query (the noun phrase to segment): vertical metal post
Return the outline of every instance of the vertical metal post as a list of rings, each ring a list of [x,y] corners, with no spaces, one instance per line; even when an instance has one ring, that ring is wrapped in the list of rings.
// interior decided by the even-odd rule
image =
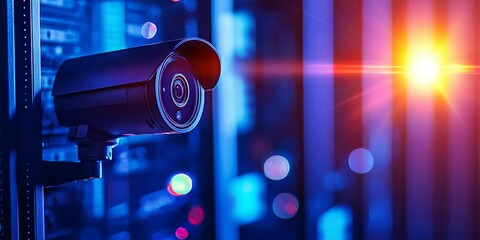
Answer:
[[[17,176],[18,198],[18,211],[19,235],[20,239],[44,239],[43,216],[43,187],[38,181],[39,170],[42,159],[41,142],[41,107],[40,90],[41,86],[40,77],[40,35],[39,0],[28,1],[24,0],[21,1],[15,1],[13,8],[14,35],[15,75],[15,92],[16,110],[14,122],[18,125],[16,146],[17,152],[16,172]]]

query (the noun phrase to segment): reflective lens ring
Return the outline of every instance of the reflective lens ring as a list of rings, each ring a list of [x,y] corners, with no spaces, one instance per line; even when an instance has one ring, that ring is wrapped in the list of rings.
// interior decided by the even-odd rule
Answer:
[[[187,104],[189,97],[190,90],[189,85],[184,75],[180,74],[175,74],[171,82],[170,91],[171,97],[174,103],[177,107],[183,107]]]

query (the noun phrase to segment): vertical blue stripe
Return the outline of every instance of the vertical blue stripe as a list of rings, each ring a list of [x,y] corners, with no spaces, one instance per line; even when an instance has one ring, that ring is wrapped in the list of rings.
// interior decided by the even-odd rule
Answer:
[[[333,170],[333,143],[334,137],[333,133],[334,125],[333,117],[334,105],[334,89],[332,72],[333,68],[334,47],[333,38],[333,0],[320,1],[316,0],[304,0],[304,7],[303,23],[304,31],[304,109],[305,153],[305,174],[306,214],[306,239],[317,239],[320,233],[315,233],[317,218],[333,204],[333,194],[324,187],[324,177]]]
[[[33,80],[32,88],[33,106],[37,107],[41,107],[41,55],[40,32],[40,0],[32,0],[31,5],[31,23],[30,27],[31,35],[32,57],[31,55],[32,63],[32,82]],[[43,207],[37,207],[35,210],[35,214],[36,222],[35,229],[37,238],[44,239],[45,237],[45,228],[43,219],[44,217],[44,211]],[[35,186],[35,196],[38,198],[34,201],[36,205],[43,204],[44,193],[43,190],[43,185],[37,184]],[[36,110],[34,114],[39,114],[33,119],[39,119],[41,122],[41,110]],[[39,134],[41,133],[41,123],[38,124]],[[37,144],[38,143],[39,145],[41,140],[39,136]],[[41,155],[41,148],[39,152]]]
[[[391,192],[391,168],[392,146],[392,114],[393,108],[392,76],[388,74],[370,74],[366,73],[363,77],[363,108],[364,130],[364,140],[366,148],[370,150],[374,158],[374,166],[371,172],[365,175],[365,200],[368,210],[368,220],[366,228],[366,238],[371,239],[389,239],[391,236],[393,217],[392,213]],[[365,65],[379,65],[388,66],[392,65],[392,35],[391,0],[380,1],[372,0],[363,0],[363,61]]]
[[[105,197],[104,194],[104,186],[105,184],[103,179],[95,179],[97,180],[92,180],[91,186],[92,190],[91,200],[92,204],[92,208],[91,211],[94,218],[100,218],[104,217],[104,207],[105,209],[104,202]]]
[[[100,6],[101,12],[100,16],[101,20],[100,22],[102,51],[110,51],[122,49],[126,47],[126,35],[125,6],[125,2],[121,1],[106,1],[99,4]]]
[[[214,143],[215,198],[216,222],[216,239],[227,239],[234,240],[238,239],[238,226],[233,220],[231,214],[231,203],[229,195],[231,182],[237,173],[237,132],[235,106],[234,98],[235,94],[235,77],[233,69],[234,58],[233,53],[234,34],[233,31],[233,0],[212,0],[212,41],[221,57],[222,71],[219,82],[213,93]]]
[[[12,121],[15,113],[15,98],[16,100],[15,91],[16,87],[15,86],[15,56],[14,41],[15,43],[14,35],[15,37],[14,28],[14,17],[13,8],[14,0],[7,0],[7,24],[8,64],[8,82],[7,86],[9,87],[8,93],[9,101],[8,99],[9,104],[8,108],[9,114],[9,121]],[[18,188],[16,183],[17,179],[16,170],[17,172],[16,163],[16,149],[10,149],[8,159],[11,159],[10,165],[10,169],[4,171],[9,171],[10,175],[9,184],[10,182],[10,193],[8,193],[10,196],[10,207],[11,221],[10,225],[11,229],[11,235],[12,239],[19,239],[18,211],[18,201],[17,194],[12,194],[18,192]]]

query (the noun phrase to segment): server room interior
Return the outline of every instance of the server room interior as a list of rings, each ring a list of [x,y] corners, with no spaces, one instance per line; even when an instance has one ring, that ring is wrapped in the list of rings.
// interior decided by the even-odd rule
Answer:
[[[113,151],[113,160],[104,164],[104,178],[70,183],[43,189],[42,214],[34,223],[43,228],[45,239],[333,239],[480,239],[479,111],[480,5],[476,0],[363,0],[359,1],[337,0],[211,0],[101,0],[42,0],[30,2],[31,9],[38,3],[40,55],[41,77],[32,81],[41,85],[41,154],[37,161],[77,161],[76,146],[67,140],[68,128],[59,126],[55,114],[51,87],[62,61],[70,58],[187,37],[201,37],[213,43],[221,59],[222,73],[217,87],[206,95],[205,109],[199,125],[191,133],[174,135],[149,135],[125,137]],[[15,209],[15,197],[10,196],[9,217],[0,224],[1,236],[23,236],[27,219],[13,213],[23,210],[20,199]],[[17,1],[9,1],[1,6],[12,10],[14,20]],[[7,189],[13,189],[22,182],[20,173]],[[13,170],[2,163],[2,174]],[[11,194],[21,198],[23,193],[12,190]],[[174,185],[181,186],[181,193],[175,191]],[[10,122],[19,121],[19,117],[11,117]],[[31,137],[19,134],[18,139]],[[2,200],[2,215],[6,206]]]

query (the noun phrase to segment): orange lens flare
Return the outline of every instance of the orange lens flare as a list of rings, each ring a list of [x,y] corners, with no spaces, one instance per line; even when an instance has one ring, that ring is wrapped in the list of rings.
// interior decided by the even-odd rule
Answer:
[[[429,60],[429,57],[422,58],[415,60],[409,64],[401,65],[384,65],[371,63],[357,64],[340,64],[303,63],[305,64],[290,62],[244,62],[236,65],[236,71],[242,74],[249,75],[259,75],[267,77],[287,76],[298,75],[347,75],[352,74],[375,75],[379,74],[396,75],[402,75],[409,79],[409,75],[418,76],[426,75],[428,80],[428,76],[434,75],[440,77],[447,75],[480,75],[480,65],[471,65],[457,64],[443,65],[435,60]]]

